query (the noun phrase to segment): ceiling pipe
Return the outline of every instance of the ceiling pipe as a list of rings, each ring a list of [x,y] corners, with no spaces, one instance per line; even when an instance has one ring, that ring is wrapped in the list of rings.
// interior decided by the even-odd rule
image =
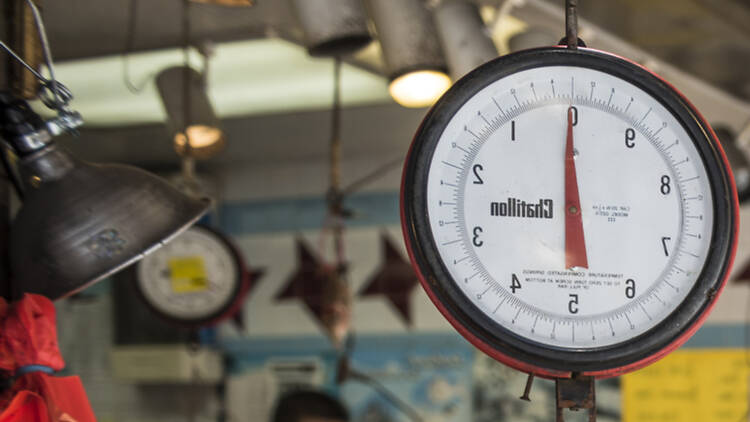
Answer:
[[[387,76],[390,80],[389,91],[396,102],[407,107],[426,107],[435,102],[450,86],[450,79],[446,73],[447,67],[436,33],[435,27],[430,12],[420,0],[368,0],[367,5],[369,14],[374,23],[383,53]]]
[[[473,69],[497,57],[498,52],[480,15],[478,7],[473,3],[457,0],[443,0],[435,8],[433,13],[438,34],[452,79],[457,80]]]
[[[367,22],[367,16],[361,0],[294,0],[293,5],[297,16],[303,29],[306,48],[311,56],[324,57],[344,56],[351,54],[364,47],[372,41]]]

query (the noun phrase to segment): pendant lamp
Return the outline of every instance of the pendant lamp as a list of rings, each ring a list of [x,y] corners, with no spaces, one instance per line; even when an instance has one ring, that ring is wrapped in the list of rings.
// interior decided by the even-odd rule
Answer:
[[[186,196],[156,176],[131,166],[87,163],[77,159],[53,142],[54,137],[67,132],[74,133],[83,122],[79,114],[67,106],[73,95],[67,88],[55,79],[53,62],[41,15],[32,0],[26,0],[38,32],[49,78],[42,75],[5,44],[0,45],[40,81],[39,97],[45,106],[57,112],[57,117],[45,122],[21,99],[9,93],[0,92],[0,135],[6,147],[0,149],[0,157],[7,176],[12,182],[23,202],[11,225],[9,240],[10,292],[12,299],[20,298],[25,292],[36,293],[55,299],[73,294],[136,261],[166,242],[196,221],[208,210],[209,202]]]
[[[165,68],[156,76],[156,85],[163,105],[167,115],[167,124],[169,132],[173,138],[174,148],[179,155],[203,159],[211,157],[223,149],[225,145],[225,136],[206,91],[203,76],[197,71],[186,65]]]
[[[389,92],[394,100],[402,106],[415,108],[431,106],[451,85],[450,77],[446,74],[447,66],[436,35],[436,31],[429,9],[419,0],[369,0],[367,4],[369,13],[374,23],[384,56],[387,74],[390,80]]]

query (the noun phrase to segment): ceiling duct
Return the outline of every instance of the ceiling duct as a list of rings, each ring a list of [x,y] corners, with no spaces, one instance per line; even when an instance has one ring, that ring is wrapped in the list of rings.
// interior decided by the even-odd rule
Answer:
[[[310,55],[323,57],[342,56],[350,54],[362,48],[371,42],[372,38],[368,30],[367,17],[361,0],[294,0],[293,4],[304,33],[306,47]]]
[[[423,107],[431,105],[450,87],[450,79],[446,73],[447,67],[437,36],[431,13],[420,0],[369,0],[367,4],[369,13],[374,23],[384,56],[387,75],[391,81],[389,91],[394,100],[405,107]]]
[[[479,13],[478,7],[474,4],[457,0],[443,0],[434,10],[435,23],[452,79],[456,80],[480,65],[497,57],[498,52]]]

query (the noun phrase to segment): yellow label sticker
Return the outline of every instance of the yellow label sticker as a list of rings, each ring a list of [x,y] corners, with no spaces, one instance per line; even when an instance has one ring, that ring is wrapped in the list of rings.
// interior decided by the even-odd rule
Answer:
[[[655,364],[622,377],[622,422],[735,422],[746,419],[748,408],[748,352],[742,349],[685,349],[673,353]]]
[[[173,258],[168,261],[170,276],[171,286],[174,293],[190,293],[203,291],[208,289],[208,281],[205,270],[203,257],[193,256],[191,257],[185,257]]]

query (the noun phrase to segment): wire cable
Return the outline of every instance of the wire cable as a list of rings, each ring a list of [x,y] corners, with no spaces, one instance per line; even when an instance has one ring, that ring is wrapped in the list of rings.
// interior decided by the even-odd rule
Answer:
[[[132,81],[130,73],[130,66],[129,57],[135,47],[135,42],[137,19],[137,14],[138,4],[137,0],[131,0],[129,9],[128,10],[128,23],[126,35],[126,42],[125,49],[122,55],[122,65],[123,81],[127,89],[134,94],[140,94],[145,88],[148,83],[154,76],[154,74],[150,75],[137,85]]]
[[[341,190],[341,194],[345,197],[354,193],[366,185],[382,177],[395,168],[399,168],[403,165],[404,157],[400,156],[383,164],[372,171],[351,183]]]
[[[350,368],[349,376],[351,380],[360,382],[370,386],[391,404],[398,409],[415,422],[423,422],[422,417],[408,404],[392,392],[381,383],[375,379],[364,373]]]
[[[39,80],[43,82],[49,81],[35,69],[30,65],[26,62],[6,44],[2,41],[0,41],[0,46],[7,52],[15,59],[19,62],[28,70]]]

